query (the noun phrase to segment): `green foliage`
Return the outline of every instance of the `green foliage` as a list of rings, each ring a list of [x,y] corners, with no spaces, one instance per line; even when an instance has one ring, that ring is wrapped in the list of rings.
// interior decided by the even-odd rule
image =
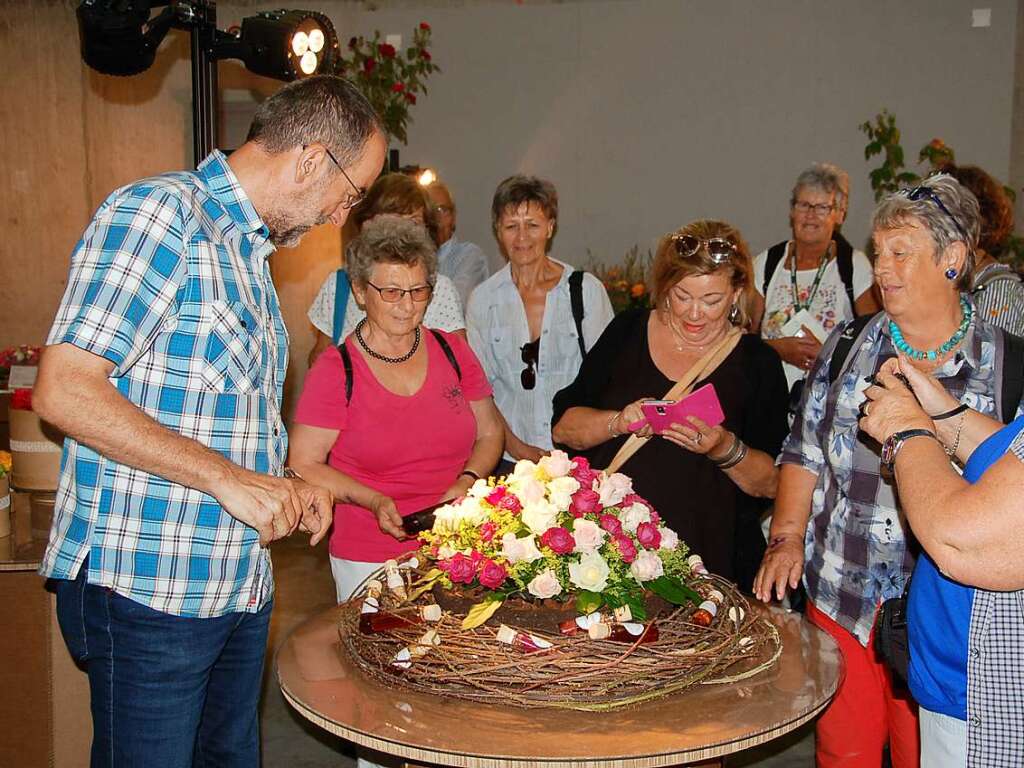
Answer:
[[[645,583],[645,587],[672,604],[683,605],[688,601],[698,606],[704,599],[698,592],[680,582],[663,576]]]

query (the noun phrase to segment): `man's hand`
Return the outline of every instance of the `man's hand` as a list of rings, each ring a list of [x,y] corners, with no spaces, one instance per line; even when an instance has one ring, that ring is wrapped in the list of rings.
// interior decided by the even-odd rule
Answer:
[[[216,497],[227,513],[258,532],[261,546],[267,546],[270,542],[286,537],[294,531],[302,519],[306,507],[291,480],[257,473],[230,464],[230,476],[227,482],[220,484]]]
[[[331,492],[325,488],[312,485],[302,480],[293,478],[291,482],[303,505],[303,512],[299,522],[299,529],[311,535],[310,546],[314,546],[322,540],[329,530],[333,516],[333,498]]]
[[[781,600],[786,593],[787,587],[794,590],[800,582],[804,565],[804,550],[802,538],[795,535],[774,537],[768,547],[753,583],[753,592],[756,597],[764,602],[771,602],[774,589],[776,599]]]

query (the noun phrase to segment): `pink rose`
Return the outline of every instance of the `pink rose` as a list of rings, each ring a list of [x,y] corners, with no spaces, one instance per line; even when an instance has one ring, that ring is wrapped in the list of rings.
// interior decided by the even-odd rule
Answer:
[[[522,508],[522,505],[518,498],[512,493],[506,493],[501,499],[497,505],[500,509],[517,513],[521,512]]]
[[[482,586],[492,589],[496,589],[502,585],[507,577],[507,570],[501,565],[488,558],[484,558],[481,562],[479,570],[479,581]]]
[[[497,507],[502,499],[507,493],[507,487],[499,485],[494,488],[485,498],[485,501],[492,505]]]
[[[479,531],[480,538],[483,542],[488,543],[492,540],[498,526],[493,521],[489,521],[480,526]]]
[[[589,513],[595,513],[601,510],[600,498],[598,493],[585,486],[572,495],[569,511],[577,518]]]
[[[639,523],[636,532],[636,536],[641,545],[648,549],[656,549],[660,546],[661,540],[661,535],[655,522]]]
[[[614,536],[619,536],[622,532],[622,528],[621,523],[616,516],[609,514],[602,514],[599,519],[600,527]]]
[[[542,535],[540,540],[542,545],[546,546],[557,554],[566,554],[573,551],[575,545],[575,541],[570,533],[566,528],[558,526],[547,529]]]
[[[591,468],[588,461],[585,457],[576,457],[573,461],[573,465],[570,471],[570,475],[580,483],[581,488],[587,489],[591,489],[595,480],[598,479],[599,472]]]
[[[626,563],[632,563],[635,559],[637,555],[637,551],[635,546],[630,538],[626,536],[619,535],[614,537],[614,541],[617,547],[622,560]]]
[[[456,553],[447,563],[447,570],[449,577],[453,583],[460,583],[471,584],[475,577],[476,569],[472,559],[460,553]]]

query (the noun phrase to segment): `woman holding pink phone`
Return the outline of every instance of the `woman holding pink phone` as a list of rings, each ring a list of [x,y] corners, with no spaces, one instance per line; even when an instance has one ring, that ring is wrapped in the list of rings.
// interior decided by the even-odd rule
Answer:
[[[723,221],[700,220],[662,238],[652,268],[654,309],[624,312],[615,318],[585,359],[576,380],[554,398],[553,440],[587,457],[594,467],[620,469],[632,477],[636,492],[647,499],[711,569],[749,590],[765,546],[758,521],[768,499],[775,496],[778,474],[773,461],[787,433],[787,387],[779,355],[757,336],[749,334],[752,267],[748,248],[738,230]],[[683,423],[659,424],[657,411],[645,415],[644,402],[657,399],[681,403],[663,405],[665,413],[700,412],[713,423],[690,414]],[[656,434],[648,420],[659,425]]]

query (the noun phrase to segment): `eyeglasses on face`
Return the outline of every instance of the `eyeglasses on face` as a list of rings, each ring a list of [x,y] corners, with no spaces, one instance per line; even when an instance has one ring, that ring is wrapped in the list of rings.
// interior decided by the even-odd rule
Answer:
[[[725,264],[737,255],[737,246],[728,239],[719,237],[704,239],[689,234],[673,235],[676,254],[682,258],[691,258],[703,247],[712,261],[718,265]]]
[[[535,367],[538,361],[539,355],[539,338],[538,340],[524,344],[521,349],[521,357],[522,361],[526,367],[521,372],[521,384],[524,390],[532,390],[536,384],[536,376]]]
[[[354,191],[349,193],[340,205],[344,209],[351,209],[359,205],[365,198],[367,193],[365,188],[357,187],[345,170],[332,153],[329,148],[323,146],[324,151],[341,172],[343,176]],[[304,150],[310,145],[303,145]]]
[[[969,243],[970,239],[958,220],[952,214],[935,191],[928,187],[923,185],[910,189],[901,190],[899,194],[905,196],[908,200],[916,202],[922,200],[927,200],[935,204],[946,216],[953,224],[963,239],[965,243]]]
[[[380,287],[368,281],[368,285],[378,291],[383,301],[389,303],[397,303],[403,299],[407,293],[415,303],[422,303],[428,301],[432,295],[433,287],[430,285],[417,286],[410,289],[405,289],[394,287]]]
[[[805,201],[796,201],[792,206],[794,210],[803,215],[807,215],[813,212],[816,216],[823,217],[833,211],[836,207],[834,203],[826,204],[812,204]]]

